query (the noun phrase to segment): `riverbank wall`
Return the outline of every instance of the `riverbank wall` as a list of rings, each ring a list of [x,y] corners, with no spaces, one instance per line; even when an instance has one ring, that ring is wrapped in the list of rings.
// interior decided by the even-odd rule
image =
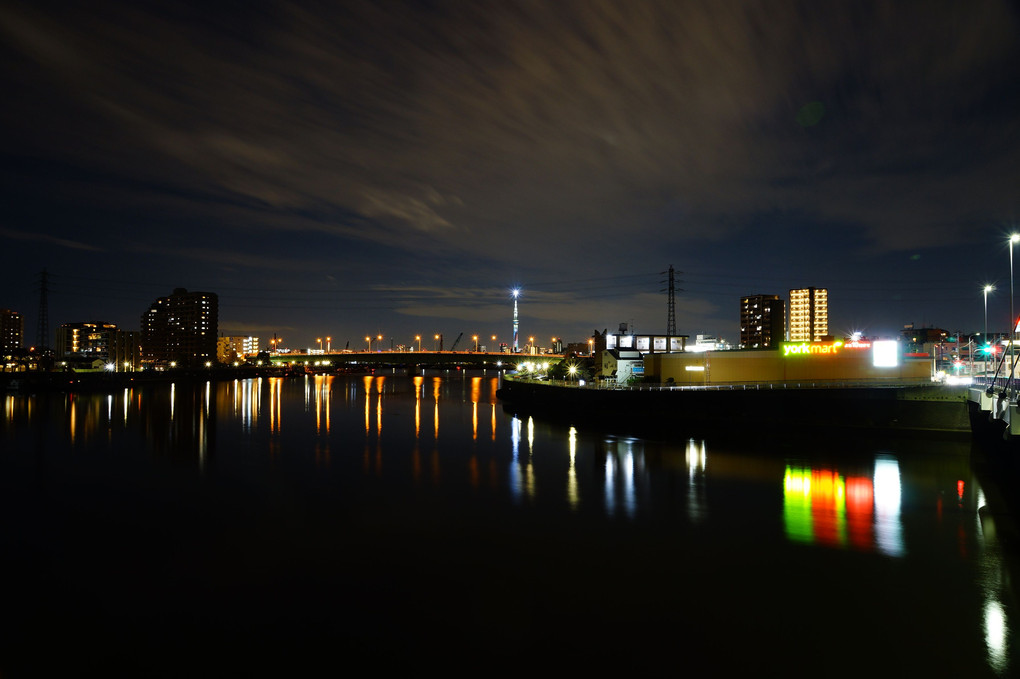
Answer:
[[[813,430],[846,430],[970,437],[971,432],[965,387],[937,385],[881,386],[838,386],[732,385],[727,388],[682,388],[656,387],[632,389],[592,388],[505,377],[497,394],[504,404],[504,409],[520,414],[538,414],[580,422],[592,422],[637,430],[692,435],[709,430],[761,434]]]

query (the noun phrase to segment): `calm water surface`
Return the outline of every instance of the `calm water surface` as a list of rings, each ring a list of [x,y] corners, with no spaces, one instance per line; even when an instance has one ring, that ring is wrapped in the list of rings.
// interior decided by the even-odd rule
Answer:
[[[5,395],[0,431],[5,626],[0,671],[5,677],[45,675],[54,672],[184,676],[246,675],[270,669],[300,676],[405,669],[465,674],[647,671],[727,676],[745,672],[807,676],[1016,676],[1017,610],[1013,587],[1012,519],[996,501],[1009,487],[966,441],[782,437],[764,430],[758,440],[632,438],[619,434],[611,412],[598,429],[540,417],[517,417],[496,399],[497,374],[456,372],[264,379],[142,387],[105,394]]]

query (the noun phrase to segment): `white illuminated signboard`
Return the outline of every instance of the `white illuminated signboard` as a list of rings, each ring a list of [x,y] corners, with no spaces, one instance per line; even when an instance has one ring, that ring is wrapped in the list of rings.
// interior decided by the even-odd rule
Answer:
[[[899,365],[899,346],[897,341],[893,340],[882,340],[873,342],[873,366],[878,367],[895,367]]]

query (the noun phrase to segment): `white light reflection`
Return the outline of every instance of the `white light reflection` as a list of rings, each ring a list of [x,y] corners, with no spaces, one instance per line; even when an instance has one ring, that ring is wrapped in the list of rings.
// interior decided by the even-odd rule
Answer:
[[[705,441],[698,443],[693,439],[689,439],[686,453],[686,462],[688,466],[689,476],[687,503],[688,516],[695,521],[699,521],[705,518],[707,514],[707,503],[704,496],[706,457]]]
[[[519,461],[519,453],[521,437],[521,420],[514,416],[511,421],[511,427],[512,459],[509,470],[509,478],[508,480],[511,493],[515,500],[520,500],[522,492],[522,484],[521,471]]]
[[[573,509],[577,509],[580,502],[578,481],[576,467],[577,431],[575,427],[571,426],[568,435],[569,465],[567,479],[567,497],[568,505]]]
[[[988,651],[988,663],[997,672],[1002,673],[1008,668],[1007,639],[1007,626],[1005,612],[1001,604],[994,600],[988,600],[985,605],[983,626],[985,634],[985,640]]]
[[[534,422],[533,418],[529,416],[528,423],[528,448],[529,458],[533,455],[534,441]]]
[[[124,425],[127,426],[128,416],[128,408],[130,397],[129,390],[125,387],[123,398],[123,402],[124,406],[123,409],[123,413]]]
[[[637,474],[642,463],[641,450],[635,451],[635,439],[613,440],[605,440],[606,447],[605,468],[605,482],[604,493],[607,516],[614,516],[621,508],[628,517],[632,518],[636,515],[638,507],[636,482]]]
[[[170,396],[170,420],[173,421],[174,417],[175,390],[175,383],[171,383]]]
[[[893,456],[879,454],[876,458],[873,481],[875,504],[875,524],[876,542],[880,551],[891,556],[902,556],[904,552],[900,515],[901,503],[901,486],[898,462]]]
[[[616,499],[615,486],[616,468],[617,462],[614,454],[610,452],[606,454],[605,469],[605,486],[604,490],[607,515],[611,517],[615,515],[616,511]]]
[[[522,487],[522,492],[529,498],[534,498],[536,486],[534,466],[532,460],[534,452],[534,419],[529,416],[527,427],[528,431],[528,457],[523,466]]]
[[[634,444],[633,440],[628,440],[622,468],[624,479],[624,507],[627,514],[631,519],[635,515],[637,507],[637,501],[635,485],[635,474],[636,460],[633,448]]]
[[[1010,588],[1008,571],[1004,561],[997,535],[995,518],[986,505],[986,498],[981,487],[975,483],[976,495],[978,533],[981,537],[982,548],[981,587],[985,599],[983,615],[983,625],[988,665],[998,674],[1005,676],[1009,666],[1009,654],[1008,647],[1009,625],[1005,608],[1002,602],[1003,593]]]
[[[241,383],[241,387],[239,395],[240,399],[239,405],[234,407],[239,408],[242,425],[242,429],[247,431],[252,429],[254,408],[252,402],[252,384],[251,380],[246,380]]]

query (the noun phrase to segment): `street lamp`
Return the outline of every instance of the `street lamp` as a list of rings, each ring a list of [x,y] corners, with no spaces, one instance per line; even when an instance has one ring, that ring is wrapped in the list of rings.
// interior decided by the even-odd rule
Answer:
[[[994,289],[992,285],[985,285],[983,289],[984,297],[984,337],[986,348],[989,345],[987,323],[987,301],[988,293]],[[984,357],[983,362],[984,374],[987,375],[987,363],[988,353],[986,349],[983,354]]]
[[[376,336],[377,342],[377,346],[378,348],[378,343],[381,343],[383,338],[384,337],[380,334]],[[377,351],[382,351],[378,349],[377,347]]]
[[[474,335],[473,338],[475,345],[475,350],[476,354],[479,350],[478,337],[478,335]]]
[[[318,346],[320,354],[322,351],[322,340],[321,338],[317,338],[317,340],[319,347]]]
[[[421,352],[421,336],[416,334],[415,339],[418,343],[418,352]]]
[[[434,338],[434,350],[438,350],[439,345],[440,335],[435,333]]]
[[[593,346],[594,342],[593,338],[588,340],[589,350],[589,355],[592,356],[594,355]]]
[[[1020,241],[1020,234],[1015,233],[1011,235],[1009,240],[1010,248],[1009,252],[1010,256],[1010,379],[1012,379],[1014,349],[1013,346],[1016,338],[1015,329],[1014,293],[1013,284],[1013,244]]]
[[[365,339],[368,344],[368,352],[371,352],[371,338],[370,336],[366,336]]]
[[[327,353],[330,353],[331,349],[331,337],[327,337],[326,339],[327,345]]]

